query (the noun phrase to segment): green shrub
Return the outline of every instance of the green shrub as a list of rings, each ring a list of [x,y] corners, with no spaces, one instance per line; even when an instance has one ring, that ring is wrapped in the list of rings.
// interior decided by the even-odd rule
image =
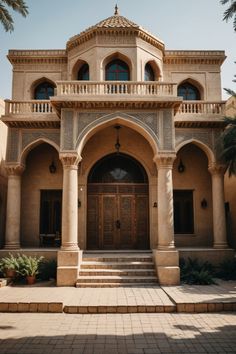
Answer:
[[[57,271],[57,261],[53,259],[49,260],[44,260],[40,263],[39,268],[39,277],[41,280],[45,280],[56,279]]]
[[[205,285],[215,284],[214,279],[213,281],[214,272],[214,266],[207,261],[205,262],[201,262],[197,259],[194,259],[188,258],[188,260],[185,260],[181,258],[180,261],[180,267],[181,281],[188,284]]]
[[[222,279],[227,280],[236,280],[236,260],[235,258],[233,259],[225,259],[220,265],[217,272],[216,271],[216,276]]]
[[[19,260],[18,262],[18,257],[13,256],[10,252],[9,255],[5,257],[3,257],[0,261],[0,270],[2,274],[6,275],[6,271],[8,270],[12,270],[17,272],[15,273],[19,273],[20,267]]]
[[[18,273],[24,277],[29,276],[36,276],[39,272],[39,265],[42,261],[43,257],[32,256],[28,256],[24,254],[20,255],[19,253],[17,259],[18,260],[19,268],[17,271],[17,273]]]

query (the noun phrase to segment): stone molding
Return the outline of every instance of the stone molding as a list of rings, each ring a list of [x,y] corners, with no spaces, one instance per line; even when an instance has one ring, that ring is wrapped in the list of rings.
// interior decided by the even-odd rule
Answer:
[[[69,152],[65,153],[60,153],[59,157],[63,165],[63,169],[64,168],[78,169],[78,165],[79,163],[82,159],[82,157],[75,152]]]
[[[176,158],[176,154],[172,153],[168,154],[159,154],[154,156],[153,160],[156,164],[157,168],[158,169],[162,168],[171,169],[173,168],[173,164]]]
[[[225,173],[227,169],[227,166],[222,164],[219,164],[213,163],[209,165],[208,169],[212,176],[215,175],[220,175],[224,176]]]
[[[8,176],[21,176],[25,169],[25,165],[21,164],[10,164],[6,163],[5,165],[5,169],[7,173]]]

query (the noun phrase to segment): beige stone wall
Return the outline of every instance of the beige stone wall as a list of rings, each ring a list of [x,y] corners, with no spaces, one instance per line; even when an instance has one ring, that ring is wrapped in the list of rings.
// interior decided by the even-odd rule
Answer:
[[[47,144],[41,144],[33,149],[28,155],[26,161],[26,168],[22,176],[22,191],[21,214],[21,242],[22,246],[30,246],[37,247],[39,244],[39,235],[40,205],[40,190],[51,189],[62,190],[62,181],[63,175],[61,162],[58,157],[58,153],[54,148]],[[53,159],[57,169],[55,174],[51,174],[49,171],[49,166],[53,160]]]
[[[205,153],[193,144],[188,144],[178,151],[177,157],[174,163],[173,174],[173,188],[179,190],[193,190],[194,220],[194,234],[184,235],[175,234],[175,242],[177,247],[191,247],[212,246],[213,242],[212,207],[211,175],[208,171],[208,161]],[[178,173],[178,165],[181,158],[186,170],[182,173]],[[208,203],[208,207],[204,210],[201,206],[201,201],[204,197]]]
[[[236,97],[231,96],[226,102],[226,116],[232,117],[236,117]]]
[[[6,158],[7,133],[7,127],[4,123],[0,121],[0,247],[3,243],[4,237],[5,222],[6,204],[7,178],[6,174],[4,170],[4,162]],[[0,99],[0,117],[4,114],[5,106],[4,101]]]

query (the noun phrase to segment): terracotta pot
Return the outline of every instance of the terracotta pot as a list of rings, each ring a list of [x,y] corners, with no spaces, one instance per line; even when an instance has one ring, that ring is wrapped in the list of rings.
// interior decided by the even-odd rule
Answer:
[[[33,285],[36,281],[36,277],[34,276],[26,276],[27,284],[29,285]]]
[[[13,269],[5,269],[5,272],[6,278],[12,278],[12,279],[16,277],[16,271]]]

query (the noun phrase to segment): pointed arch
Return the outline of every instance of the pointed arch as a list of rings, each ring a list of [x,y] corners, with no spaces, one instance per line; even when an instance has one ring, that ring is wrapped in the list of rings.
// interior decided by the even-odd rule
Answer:
[[[96,133],[101,130],[109,126],[112,126],[116,124],[122,125],[130,128],[134,130],[143,136],[147,140],[151,147],[155,156],[159,149],[159,143],[158,138],[150,127],[136,118],[137,117],[130,116],[124,113],[113,113],[99,118],[88,125],[84,128],[80,134],[77,139],[76,145],[76,149],[81,156],[83,148],[88,140]]]
[[[84,60],[80,59],[78,59],[73,66],[71,73],[72,80],[81,80],[77,78],[80,76],[79,75],[80,72],[83,71],[83,67],[84,69],[86,68],[88,72],[88,77],[90,73],[89,74],[89,69],[90,67],[88,62]],[[89,81],[89,78],[88,79]]]
[[[214,153],[210,148],[210,147],[205,144],[197,139],[192,138],[187,140],[186,140],[180,143],[176,148],[176,155],[180,150],[180,149],[187,145],[188,144],[193,144],[200,148],[206,155],[208,159],[208,165],[215,163],[216,159]]]
[[[106,66],[111,62],[115,60],[119,60],[123,62],[128,66],[129,72],[129,80],[132,80],[133,68],[133,64],[130,59],[129,57],[128,57],[124,54],[120,52],[114,52],[112,53],[111,53],[103,59],[101,63],[102,73],[102,78],[100,79],[105,80],[106,78]]]
[[[35,99],[35,92],[37,88],[38,87],[43,84],[45,83],[46,85],[46,83],[49,84],[54,90],[56,87],[56,86],[55,82],[48,78],[44,76],[45,77],[42,77],[36,80],[31,84],[30,91],[31,99]]]
[[[196,90],[196,95],[199,97],[196,99],[200,100],[204,100],[205,95],[204,88],[199,81],[198,81],[194,78],[190,76],[189,77],[185,79],[178,83],[177,88],[178,92],[181,86],[183,86],[187,84],[191,86]]]
[[[22,151],[20,157],[20,161],[22,164],[26,164],[25,163],[27,156],[31,150],[32,150],[36,147],[44,143],[48,144],[53,147],[54,147],[57,152],[59,153],[60,149],[60,147],[54,142],[49,139],[45,138],[38,138],[27,145]]]
[[[161,71],[158,65],[155,60],[150,60],[146,62],[144,66],[144,81],[160,81],[161,79]],[[148,80],[146,79],[146,75],[147,73],[148,75],[150,68],[153,74],[153,80]]]

